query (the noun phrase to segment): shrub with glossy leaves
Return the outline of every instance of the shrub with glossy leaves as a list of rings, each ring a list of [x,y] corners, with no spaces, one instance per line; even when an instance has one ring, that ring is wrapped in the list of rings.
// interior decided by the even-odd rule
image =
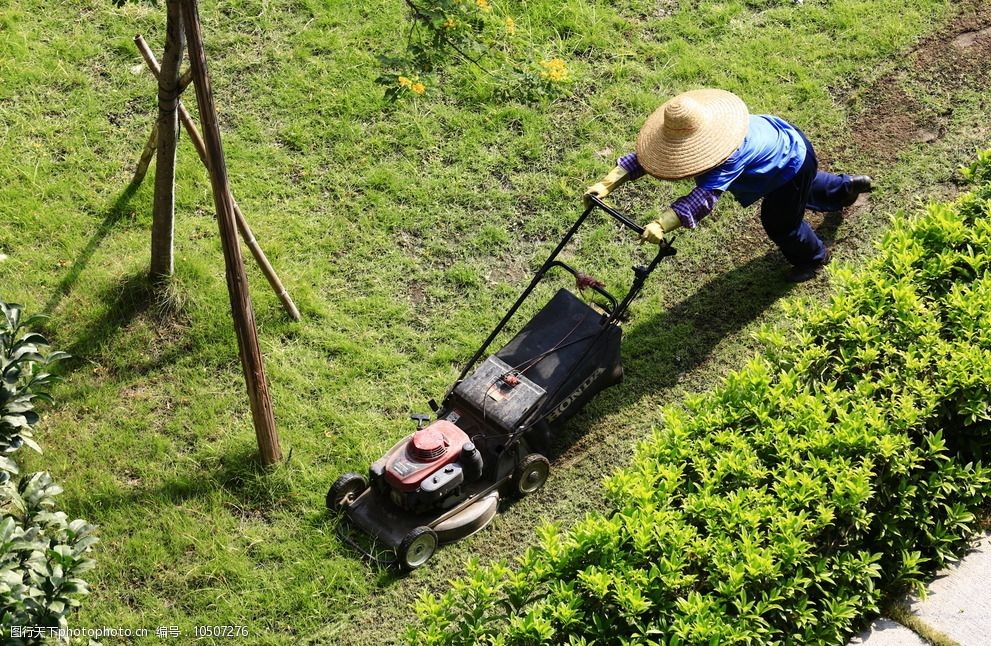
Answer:
[[[566,532],[549,525],[513,569],[506,564],[474,568],[440,598],[424,595],[416,606],[423,623],[409,631],[410,640],[426,644],[730,644],[845,643],[857,621],[876,611],[884,593],[922,587],[927,573],[959,554],[976,528],[975,514],[991,502],[991,472],[985,464],[991,444],[991,234],[991,154],[984,154],[963,174],[981,184],[951,203],[931,205],[913,219],[899,213],[881,244],[878,257],[861,270],[834,272],[835,294],[827,304],[798,301],[789,304],[789,325],[761,333],[768,349],[715,390],[663,411],[663,426],[639,447],[631,464],[615,473],[605,485],[615,512],[589,516]]]
[[[48,473],[40,472],[18,478],[19,467],[13,456],[23,445],[42,451],[33,438],[32,429],[40,418],[34,407],[38,401],[51,402],[49,388],[55,379],[47,369],[68,355],[58,352],[46,352],[47,339],[27,329],[42,317],[21,318],[21,307],[0,301],[0,449],[0,623],[6,643],[41,642],[34,636],[20,641],[10,633],[10,626],[66,628],[66,614],[79,604],[78,599],[88,593],[87,583],[79,576],[92,567],[93,561],[88,555],[96,539],[93,526],[81,520],[68,521],[66,514],[55,510],[54,496],[61,492]]]
[[[52,402],[48,390],[55,378],[46,370],[49,366],[67,357],[66,353],[61,352],[41,353],[48,343],[42,335],[28,330],[31,325],[44,318],[41,314],[22,319],[21,306],[0,301],[0,482],[5,482],[13,475],[18,473],[17,463],[10,457],[25,444],[40,453],[41,449],[34,440],[31,429],[39,418],[34,406],[39,401]]]
[[[93,567],[94,561],[87,555],[97,539],[93,534],[95,528],[81,519],[69,522],[64,512],[54,510],[54,496],[61,492],[48,473],[41,472],[22,479],[16,489],[11,481],[0,487],[0,492],[4,513],[0,523],[0,626],[67,627],[66,614],[79,605],[79,597],[88,594],[88,585],[80,576]]]

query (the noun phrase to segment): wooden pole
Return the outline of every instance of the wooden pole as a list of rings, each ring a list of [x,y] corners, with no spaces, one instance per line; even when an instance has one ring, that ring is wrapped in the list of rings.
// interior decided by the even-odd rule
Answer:
[[[171,276],[174,270],[174,244],[175,168],[176,152],[179,129],[177,110],[179,98],[179,76],[184,47],[184,38],[181,12],[177,0],[167,0],[166,40],[161,72],[158,78],[158,102],[159,106],[157,152],[151,245],[150,277],[154,280]]]
[[[139,185],[143,180],[146,174],[156,150],[158,134],[158,119],[154,123],[148,140],[136,165],[134,177],[132,179],[131,184],[135,186]]]
[[[187,69],[179,78],[178,83],[179,93],[181,94],[185,89],[192,81],[192,74],[191,69]]]
[[[285,310],[294,321],[302,320],[299,311],[257,241],[233,195],[230,196],[232,202],[239,232],[270,285],[282,303]],[[180,100],[178,104],[179,119],[185,128],[203,164],[209,169],[210,165],[205,144],[189,112]],[[136,35],[134,41],[152,73],[157,78],[160,73],[159,65],[152,51],[141,35]]]
[[[262,464],[268,466],[279,462],[282,456],[275,424],[245,273],[237,237],[237,232],[218,120],[208,71],[200,21],[195,0],[179,0],[188,43],[190,63],[203,131],[213,193],[225,262],[227,284],[243,370]]]

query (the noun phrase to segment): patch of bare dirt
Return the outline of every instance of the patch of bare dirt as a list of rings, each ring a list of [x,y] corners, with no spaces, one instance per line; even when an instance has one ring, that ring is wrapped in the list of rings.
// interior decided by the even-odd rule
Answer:
[[[991,67],[987,63],[991,55],[991,5],[977,0],[965,1],[959,16],[947,29],[920,42],[907,56],[903,67],[883,77],[859,95],[860,114],[852,120],[850,141],[854,147],[880,162],[893,162],[906,145],[917,142],[932,143],[939,140],[945,133],[953,113],[952,101],[945,100],[966,87],[986,87],[991,81]]]

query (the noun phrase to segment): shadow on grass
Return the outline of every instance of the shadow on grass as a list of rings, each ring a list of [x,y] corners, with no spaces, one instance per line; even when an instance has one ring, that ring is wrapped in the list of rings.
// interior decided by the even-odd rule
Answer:
[[[651,393],[674,387],[684,374],[702,365],[721,341],[751,323],[796,285],[785,280],[785,264],[775,249],[710,280],[689,297],[662,313],[647,320],[634,320],[624,328],[623,350],[624,382],[602,393],[591,406],[558,431],[548,455],[552,460],[562,454],[591,429],[599,419],[628,408]],[[827,213],[817,229],[818,235],[831,247],[842,219],[842,212]]]
[[[113,339],[136,320],[143,317],[157,328],[160,342],[142,351],[134,351],[129,354],[126,366],[127,377],[147,374],[178,361],[191,352],[196,340],[185,337],[185,324],[181,311],[174,308],[168,300],[168,285],[163,283],[159,286],[153,285],[146,273],[140,272],[125,276],[105,289],[98,299],[108,305],[102,314],[91,321],[81,330],[75,341],[65,349],[70,355],[67,365],[69,370],[79,369],[88,363],[87,358],[106,355]],[[110,365],[120,362],[108,361]]]
[[[78,338],[67,350],[75,357],[84,357],[97,353],[120,329],[124,328],[137,317],[149,310],[153,302],[153,293],[151,285],[145,272],[126,276],[103,292],[99,299],[109,305],[103,314],[93,321],[80,333]]]
[[[51,315],[66,295],[70,292],[77,282],[81,274],[91,262],[93,256],[116,225],[129,211],[129,205],[131,199],[140,186],[140,183],[131,183],[120,194],[109,208],[103,220],[83,250],[76,259],[43,308],[43,314]]]
[[[162,294],[164,290],[153,287],[146,273],[142,272],[123,277],[115,284],[104,291],[97,299],[109,305],[103,314],[84,328],[75,340],[65,349],[71,356],[67,363],[68,370],[75,370],[85,363],[85,358],[98,353],[108,341],[137,317],[152,309],[153,316],[170,325],[169,316],[162,316],[163,308],[168,315],[168,303],[163,303]],[[132,183],[121,192],[107,211],[103,220],[43,308],[43,313],[50,316],[72,290],[102,244],[121,220],[131,214],[130,200],[141,185]],[[157,357],[156,364],[164,364],[171,360],[174,356]],[[155,366],[142,366],[138,369],[142,374],[152,370]]]
[[[150,509],[160,506],[173,506],[221,492],[232,514],[237,516],[267,518],[273,510],[282,509],[300,504],[293,500],[294,488],[289,470],[284,468],[269,470],[261,466],[254,446],[247,443],[207,461],[201,468],[180,473],[158,484],[147,486],[140,483],[121,483],[111,490],[99,492],[82,492],[77,496],[63,493],[66,508],[87,517],[98,517],[109,512],[135,507]]]
[[[346,516],[342,513],[331,511],[321,505],[321,508],[308,514],[306,526],[316,532],[333,535],[337,542],[333,550],[326,549],[328,556],[335,554],[364,564],[374,575],[376,580],[375,585],[382,589],[406,578],[411,572],[400,569],[393,560],[397,557],[392,549],[378,544],[362,534],[360,529],[349,525]],[[349,533],[356,542],[365,546],[361,549],[348,540]]]

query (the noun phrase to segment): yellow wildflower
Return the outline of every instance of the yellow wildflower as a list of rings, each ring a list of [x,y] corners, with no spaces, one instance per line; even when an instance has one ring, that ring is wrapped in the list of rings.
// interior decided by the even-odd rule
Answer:
[[[450,29],[454,28],[457,24],[456,20],[452,18],[447,18],[443,24],[444,29]]]
[[[482,12],[487,13],[491,12],[492,8],[488,0],[476,0],[476,4]]]
[[[400,86],[408,88],[412,86],[413,82],[408,78],[404,76],[399,76],[398,81]]]
[[[568,78],[568,71],[565,63],[560,57],[548,60],[542,60],[539,64],[542,69],[540,72],[540,76],[553,82],[562,82]]]
[[[417,82],[412,85],[410,89],[414,93],[419,95],[424,93],[426,89],[424,83]]]
[[[508,34],[512,35],[516,33],[516,28],[515,21],[510,17],[506,17],[504,21],[505,29]]]

